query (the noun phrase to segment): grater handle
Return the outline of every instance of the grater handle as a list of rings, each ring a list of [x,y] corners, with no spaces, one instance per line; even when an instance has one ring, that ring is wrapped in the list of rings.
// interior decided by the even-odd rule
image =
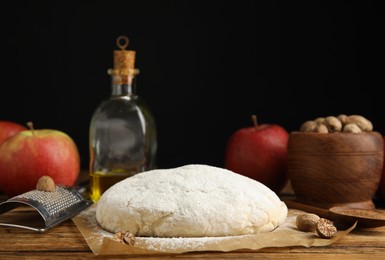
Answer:
[[[86,180],[82,182],[75,186],[74,189],[84,198],[88,198],[88,191],[90,183],[89,180]]]

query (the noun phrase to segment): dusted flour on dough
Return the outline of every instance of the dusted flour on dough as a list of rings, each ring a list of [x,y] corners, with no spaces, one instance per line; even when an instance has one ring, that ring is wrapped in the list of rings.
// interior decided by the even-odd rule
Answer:
[[[172,237],[203,237],[244,235],[271,231],[284,222],[287,215],[287,207],[274,192],[259,182],[225,169],[206,165],[193,164],[171,169],[159,169],[140,173],[115,184],[104,193],[97,204],[96,215],[97,222],[106,230],[114,233],[120,231],[129,231],[137,236]]]

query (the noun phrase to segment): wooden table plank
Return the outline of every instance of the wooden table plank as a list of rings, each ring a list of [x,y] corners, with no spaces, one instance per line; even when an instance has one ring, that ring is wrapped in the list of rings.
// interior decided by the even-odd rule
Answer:
[[[14,228],[0,228],[0,259],[11,259],[15,257],[36,257],[41,259],[53,257],[80,258],[93,258],[94,256],[80,232],[71,220],[67,220],[58,226],[44,233],[38,233],[26,230]],[[206,258],[211,259],[233,258],[242,259],[258,257],[277,258],[298,258],[304,256],[320,258],[334,256],[344,257],[361,256],[366,255],[372,257],[377,256],[381,256],[385,257],[385,227],[380,228],[356,230],[334,244],[326,247],[312,247],[308,248],[300,247],[270,248],[266,248],[255,251],[246,250],[233,252],[222,253],[218,252],[192,253],[176,255],[171,256],[174,259],[186,259],[184,258],[202,259]],[[147,256],[133,257],[129,259],[152,259],[167,258],[170,256],[152,256]],[[115,255],[114,258],[119,258]]]
[[[342,239],[331,245],[326,247],[312,247],[308,248],[302,247],[266,248],[254,251],[249,250],[245,250],[230,252],[196,252],[183,254],[169,255],[153,255],[129,256],[130,259],[206,259],[210,260],[223,259],[250,259],[255,258],[278,259],[299,259],[303,258],[326,259],[334,258],[345,259],[364,258],[381,259],[385,259],[385,227],[369,229],[356,229]],[[18,259],[22,258],[33,259],[53,259],[57,258],[74,259],[87,259],[96,257],[91,251],[82,235],[78,230],[72,220],[68,220],[44,233],[42,233],[14,228],[8,228],[0,227],[0,259]],[[110,256],[109,259],[127,258],[127,256]],[[5,199],[4,195],[0,201]]]

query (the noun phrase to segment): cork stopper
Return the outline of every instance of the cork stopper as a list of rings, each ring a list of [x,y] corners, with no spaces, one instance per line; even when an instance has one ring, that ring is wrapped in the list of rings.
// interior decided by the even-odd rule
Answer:
[[[116,40],[116,44],[121,50],[114,50],[113,54],[114,58],[114,65],[113,69],[109,69],[108,72],[109,75],[116,76],[114,79],[115,83],[120,84],[126,84],[131,82],[134,76],[138,74],[138,70],[135,67],[135,56],[136,52],[131,50],[126,50],[127,46],[128,48],[129,41],[128,37],[124,36],[119,36]]]

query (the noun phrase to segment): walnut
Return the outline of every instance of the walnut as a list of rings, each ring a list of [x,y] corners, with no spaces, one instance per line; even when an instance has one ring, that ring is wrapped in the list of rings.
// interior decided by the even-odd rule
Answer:
[[[341,121],[341,122],[344,127],[347,123],[347,120],[348,116],[344,114],[341,114],[336,117]]]
[[[353,123],[348,123],[350,124],[346,124],[343,128],[343,132],[356,133],[361,133],[362,131],[357,125]]]
[[[323,117],[319,117],[313,120],[318,124],[323,124],[325,120],[325,118]]]
[[[340,132],[342,128],[342,124],[340,120],[337,117],[333,116],[329,116],[327,117],[326,117],[323,123],[325,125],[326,125],[330,133],[335,132]]]
[[[329,131],[326,125],[322,124],[319,124],[315,127],[314,132],[319,133],[325,134],[329,133]]]
[[[355,124],[363,131],[364,131],[368,132],[373,130],[373,126],[371,122],[372,121],[370,121],[364,117],[359,115],[351,115],[346,119],[347,123],[351,123]]]
[[[302,132],[314,132],[314,131],[318,124],[314,121],[313,121],[310,120],[305,122],[301,125],[300,130]]]

